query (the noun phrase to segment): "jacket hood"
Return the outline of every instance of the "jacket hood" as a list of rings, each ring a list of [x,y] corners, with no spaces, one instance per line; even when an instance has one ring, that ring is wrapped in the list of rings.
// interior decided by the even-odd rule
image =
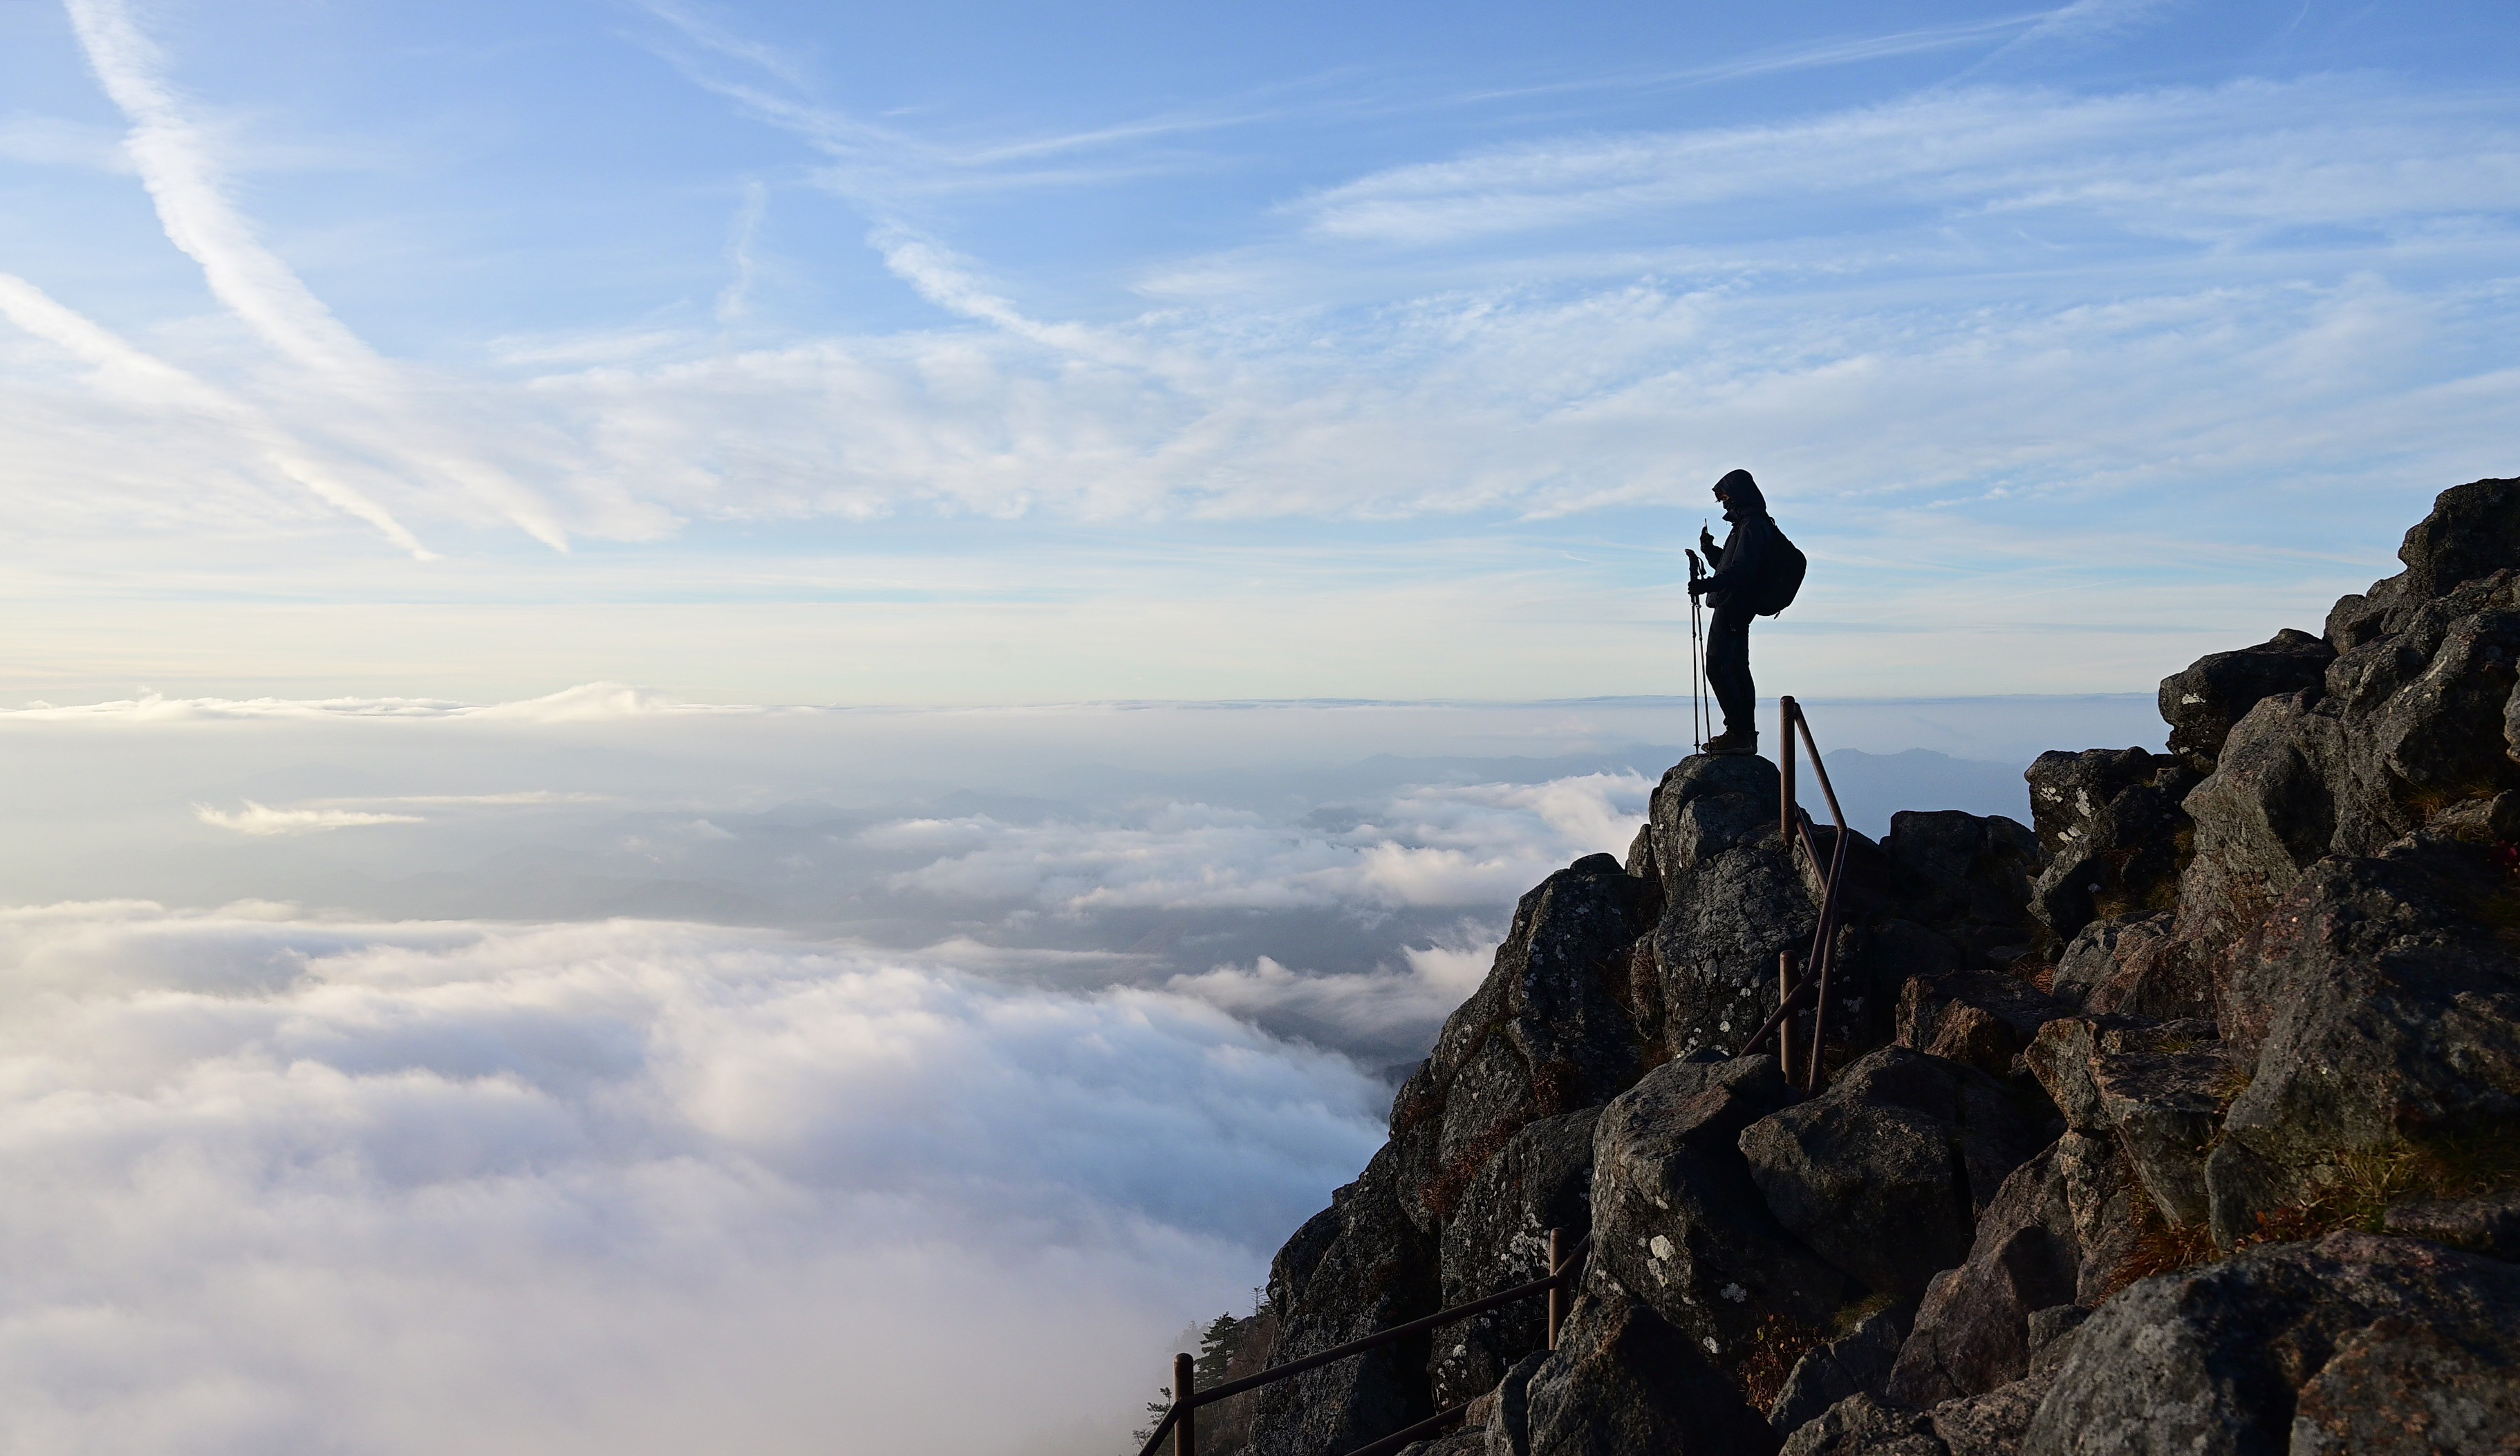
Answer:
[[[1732,470],[1722,478],[1715,487],[1716,491],[1730,497],[1738,512],[1749,515],[1767,515],[1767,507],[1762,493],[1749,473],[1743,470]]]

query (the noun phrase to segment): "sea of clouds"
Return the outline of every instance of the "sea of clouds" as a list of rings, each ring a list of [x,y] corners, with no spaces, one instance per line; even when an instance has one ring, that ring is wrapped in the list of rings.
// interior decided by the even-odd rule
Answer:
[[[1115,1452],[1187,1322],[1247,1307],[1270,1253],[1377,1145],[1392,1079],[1483,974],[1518,894],[1580,854],[1624,849],[1688,720],[1672,704],[1108,705],[936,713],[689,706],[626,689],[590,688],[530,704],[132,702],[0,711],[9,907],[0,910],[0,1445],[43,1452],[821,1449]],[[1843,705],[1830,760],[1868,829],[1895,803],[2015,811],[2024,743],[2148,740],[2142,700]]]

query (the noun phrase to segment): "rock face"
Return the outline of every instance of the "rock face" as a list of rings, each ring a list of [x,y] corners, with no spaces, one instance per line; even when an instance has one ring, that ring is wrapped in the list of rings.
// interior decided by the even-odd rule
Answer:
[[[2184,761],[2134,749],[2044,752],[2028,772],[2036,833],[2046,863],[2032,890],[2030,907],[2057,945],[2066,944],[2092,920],[2171,907],[2184,856],[2187,816],[2179,805],[2197,776]]]
[[[1463,1428],[1412,1456],[1638,1456],[1673,1450],[1981,1456],[2094,1452],[2520,1452],[2520,480],[2486,480],[2446,491],[2399,551],[2406,570],[2337,604],[2324,628],[2205,658],[2161,683],[2169,751],[2095,749],[2044,754],[2028,772],[2035,827],[1949,812],[1900,813],[1882,843],[1848,836],[1822,1086],[1801,1096],[1750,1036],[1778,1005],[1778,952],[1812,953],[1821,873],[1778,834],[1778,772],[1760,758],[1689,758],[1665,776],[1625,864],[1590,855],[1526,894],[1489,978],[1455,1014],[1395,1103],[1390,1143],[1275,1260],[1266,1357],[1280,1363],[1537,1276],[1552,1226],[1595,1238],[1557,1350],[1535,1299],[1268,1388],[1248,1446],[1275,1456],[1335,1456],[1440,1409],[1467,1405]]]
[[[2520,1430],[2520,1268],[2414,1241],[2342,1233],[2318,1242],[2255,1251],[2204,1271],[2144,1281],[2127,1290],[2091,1318],[2022,1438],[2024,1456],[2097,1456],[2101,1453],[2396,1452],[2506,1450]]]
[[[1862,1293],[1860,1287],[1795,1238],[1773,1213],[1736,1144],[1748,1126],[1791,1101],[1774,1058],[1748,1057],[1726,1062],[1667,1064],[1608,1106],[1601,1115],[1594,1150],[1594,1252],[1587,1273],[1587,1297],[1638,1298],[1708,1355],[1738,1357],[1757,1336],[1763,1318],[1778,1313],[1817,1326]]]
[[[1826,1259],[1868,1287],[1914,1298],[1935,1272],[1960,1262],[1973,1236],[1975,1218],[2013,1168],[2055,1135],[2045,1109],[2026,1104],[2015,1090],[1969,1067],[1888,1046],[1849,1066],[1820,1097],[1756,1121],[1743,1130],[1738,1143],[1757,1186],[1781,1223]]]
[[[2323,638],[2287,628],[2261,646],[2212,655],[2163,680],[2157,693],[2160,715],[2172,726],[2167,743],[2171,753],[2184,756],[2198,773],[2211,773],[2232,725],[2265,698],[2289,695],[2322,684],[2327,666],[2338,654]]]

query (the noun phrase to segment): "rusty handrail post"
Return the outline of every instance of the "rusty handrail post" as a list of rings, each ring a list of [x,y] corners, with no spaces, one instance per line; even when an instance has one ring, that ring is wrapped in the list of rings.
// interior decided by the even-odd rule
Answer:
[[[1795,1070],[1796,1061],[1792,1012],[1786,1009],[1797,987],[1793,968],[1793,952],[1789,949],[1780,949],[1778,953],[1778,1004],[1784,1020],[1779,1029],[1778,1044],[1779,1071],[1788,1086],[1800,1086]]]
[[[1796,801],[1795,785],[1794,720],[1798,715],[1798,706],[1793,696],[1784,696],[1779,698],[1780,778],[1780,805],[1779,834],[1789,858],[1792,850]]]
[[[1552,1283],[1547,1295],[1547,1349],[1553,1350],[1557,1347],[1559,1331],[1563,1320],[1567,1300],[1563,1282],[1564,1264],[1562,1250],[1562,1230],[1553,1226],[1548,1233],[1548,1262],[1550,1273],[1556,1282]]]
[[[1175,1355],[1173,1377],[1178,1419],[1175,1427],[1174,1456],[1196,1456],[1195,1422],[1195,1403],[1192,1397],[1194,1362],[1191,1354],[1183,1352]]]

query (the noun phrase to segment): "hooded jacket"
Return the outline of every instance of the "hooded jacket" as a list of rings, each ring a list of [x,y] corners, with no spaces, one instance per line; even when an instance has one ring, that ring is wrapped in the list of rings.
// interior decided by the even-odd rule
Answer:
[[[1777,554],[1778,529],[1768,512],[1762,493],[1744,471],[1726,477],[1725,485],[1735,520],[1723,545],[1708,552],[1712,569],[1705,598],[1711,607],[1719,609],[1736,605],[1746,610],[1754,608],[1760,586],[1770,572]]]

